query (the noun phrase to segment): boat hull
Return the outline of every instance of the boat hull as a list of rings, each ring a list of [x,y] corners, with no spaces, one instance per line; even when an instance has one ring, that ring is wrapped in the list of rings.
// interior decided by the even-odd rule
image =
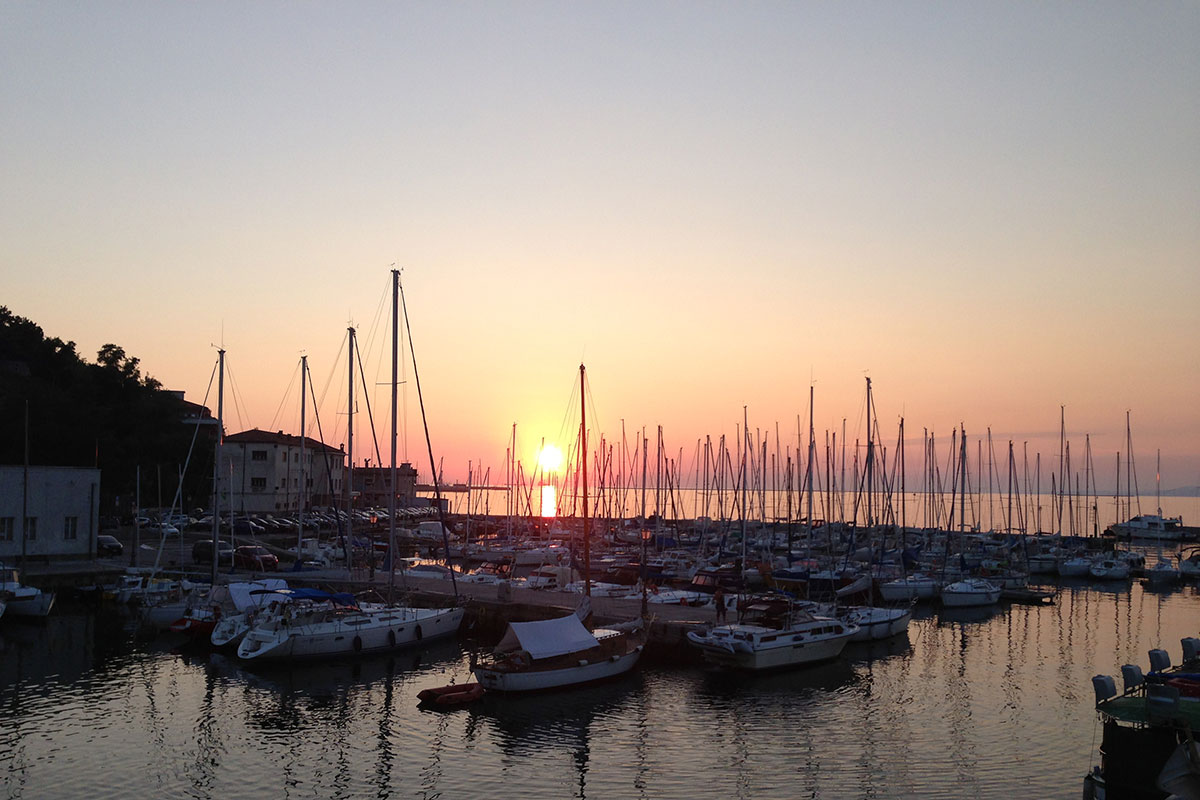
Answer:
[[[44,617],[49,615],[55,600],[54,592],[38,592],[33,594],[19,595],[8,598],[6,602],[6,608],[2,613],[8,616]]]
[[[512,693],[540,691],[597,682],[615,678],[631,671],[639,660],[643,647],[639,645],[625,654],[615,654],[603,660],[590,662],[582,660],[574,666],[542,670],[504,671],[483,667],[476,667],[473,671],[476,678],[485,690]]]
[[[390,651],[423,642],[456,634],[465,612],[460,608],[448,609],[399,609],[373,614],[348,615],[344,621],[276,626],[272,628],[255,628],[247,632],[238,647],[238,657],[247,660],[292,660],[315,659]]]

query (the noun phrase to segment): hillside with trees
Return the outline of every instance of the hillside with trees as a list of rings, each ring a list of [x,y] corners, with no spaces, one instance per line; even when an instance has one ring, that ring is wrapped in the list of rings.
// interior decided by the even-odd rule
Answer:
[[[75,343],[46,337],[41,327],[0,305],[0,463],[14,465],[24,464],[26,440],[30,465],[97,467],[101,470],[100,514],[105,515],[131,513],[138,466],[142,471],[142,507],[170,503],[195,433],[199,432],[184,483],[183,509],[209,505],[215,425],[199,425],[184,420],[190,407],[151,376],[142,374],[139,360],[114,344],[104,344],[92,364],[78,354]]]

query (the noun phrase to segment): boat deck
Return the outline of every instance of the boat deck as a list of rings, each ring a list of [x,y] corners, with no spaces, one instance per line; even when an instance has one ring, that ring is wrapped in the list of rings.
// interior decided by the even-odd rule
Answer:
[[[1111,698],[1098,704],[1097,709],[1100,713],[1119,722],[1143,725],[1164,724],[1156,719],[1152,724],[1148,714],[1146,696],[1140,693]],[[1176,711],[1172,711],[1172,717],[1181,725],[1186,725],[1193,730],[1200,729],[1200,701],[1181,700]]]

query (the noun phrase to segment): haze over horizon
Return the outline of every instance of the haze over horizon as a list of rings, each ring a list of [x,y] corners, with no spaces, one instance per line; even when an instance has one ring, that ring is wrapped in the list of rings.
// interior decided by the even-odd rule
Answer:
[[[166,386],[203,403],[220,342],[230,355],[226,427],[299,430],[296,366],[306,351],[327,416],[345,426],[345,328],[358,326],[381,444],[386,417],[388,269],[401,266],[431,437],[448,479],[466,480],[468,461],[501,474],[513,422],[527,463],[543,438],[568,447],[578,423],[578,364],[588,365],[591,436],[663,430],[669,452],[690,462],[701,437],[733,437],[743,418],[795,452],[813,384],[818,448],[827,430],[862,438],[865,380],[872,377],[883,443],[892,448],[903,415],[912,463],[925,427],[937,433],[941,457],[960,423],[974,442],[990,427],[1000,461],[1009,441],[1057,459],[1061,406],[1077,472],[1088,432],[1102,491],[1111,481],[1129,410],[1142,495],[1153,491],[1155,450],[1162,450],[1163,489],[1200,482],[1200,4],[669,4],[490,4],[198,5],[133,2],[90,6],[53,3],[0,5],[0,259],[4,305],[93,358],[103,343],[116,343]],[[407,458],[428,474],[416,392],[405,384]]]

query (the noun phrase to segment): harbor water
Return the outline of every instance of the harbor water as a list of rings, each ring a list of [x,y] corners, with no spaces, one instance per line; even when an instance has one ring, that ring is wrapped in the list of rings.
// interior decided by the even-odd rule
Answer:
[[[468,680],[469,639],[445,641],[401,654],[288,668],[248,670],[231,655],[179,649],[177,640],[135,638],[129,620],[111,610],[64,604],[43,622],[0,621],[0,796],[11,798],[283,798],[743,798],[788,797],[1072,798],[1080,796],[1082,776],[1098,761],[1099,732],[1090,680],[1097,672],[1118,676],[1122,663],[1148,664],[1147,650],[1163,646],[1178,663],[1180,638],[1200,634],[1200,594],[1194,584],[1159,593],[1128,582],[1109,587],[1083,581],[1063,584],[1055,605],[917,612],[907,634],[873,645],[851,645],[838,660],[809,668],[759,676],[723,674],[685,660],[646,659],[630,677],[608,684],[524,697],[492,696],[450,712],[418,709],[420,689]]]

